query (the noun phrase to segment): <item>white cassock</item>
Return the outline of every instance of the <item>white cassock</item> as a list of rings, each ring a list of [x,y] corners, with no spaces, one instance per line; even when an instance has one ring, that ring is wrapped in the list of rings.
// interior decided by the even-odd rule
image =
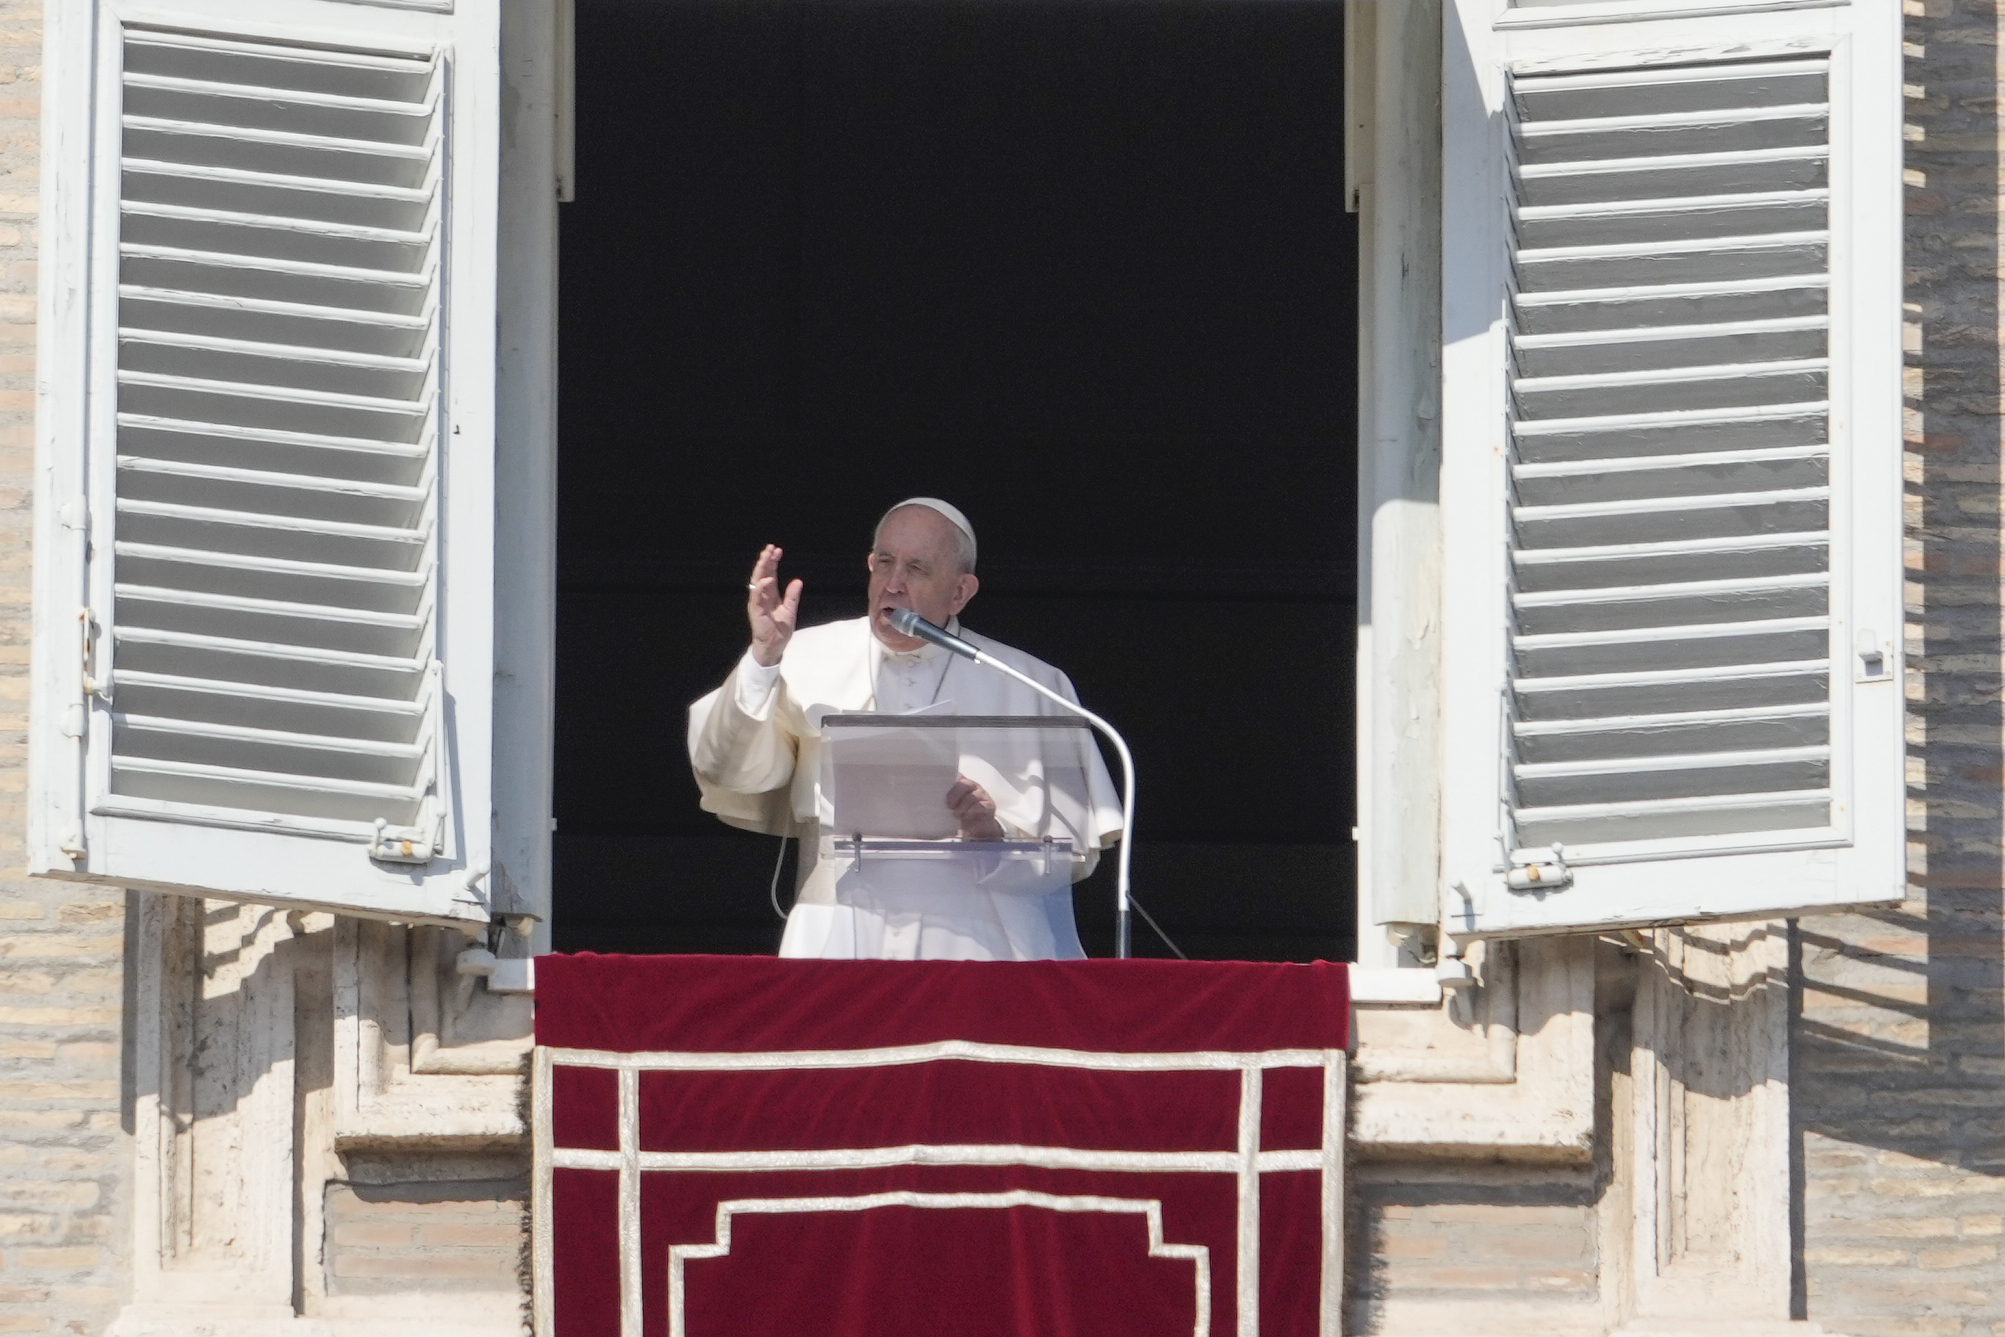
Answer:
[[[802,875],[780,948],[781,956],[835,958],[1020,960],[1083,957],[1067,888],[1043,897],[1024,897],[951,884],[929,894],[922,909],[892,912],[848,893],[822,837],[830,806],[821,791],[821,719],[828,714],[867,712],[894,714],[927,709],[961,715],[1061,715],[1061,708],[1000,673],[928,644],[907,654],[889,650],[873,635],[868,617],[800,629],[792,636],[780,664],[767,669],[745,655],[725,683],[690,707],[688,745],[703,809],[744,830],[800,837]],[[1075,880],[1090,874],[1101,851],[1123,836],[1118,794],[1089,734],[1066,731],[1083,751],[1088,805],[1085,862],[1075,868]],[[1064,673],[1033,657],[953,624],[948,628],[983,651],[1075,701],[1074,689]]]

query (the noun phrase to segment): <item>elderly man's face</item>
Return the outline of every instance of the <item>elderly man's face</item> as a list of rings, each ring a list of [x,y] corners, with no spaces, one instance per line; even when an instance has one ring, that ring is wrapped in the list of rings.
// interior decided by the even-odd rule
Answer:
[[[965,607],[980,584],[974,574],[959,570],[955,529],[950,521],[929,507],[910,506],[894,511],[880,527],[875,547],[868,559],[870,616],[874,635],[889,648],[905,652],[917,648],[924,642],[893,632],[888,619],[893,609],[911,608],[928,621],[941,626]]]

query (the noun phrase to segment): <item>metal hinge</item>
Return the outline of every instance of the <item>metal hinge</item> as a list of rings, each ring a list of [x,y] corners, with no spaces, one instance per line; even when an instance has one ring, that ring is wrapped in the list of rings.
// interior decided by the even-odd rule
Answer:
[[[1514,892],[1535,892],[1564,890],[1572,885],[1573,873],[1562,858],[1562,846],[1554,844],[1551,859],[1539,859],[1511,865],[1506,872],[1506,886]]]
[[[112,685],[109,674],[95,673],[96,646],[102,628],[91,607],[85,606],[78,609],[80,688],[83,702],[87,703],[91,697],[95,696],[109,703],[112,696]]]
[[[435,796],[427,795],[421,806],[417,824],[390,830],[386,819],[378,818],[375,823],[375,834],[368,850],[369,858],[383,862],[406,864],[425,864],[439,855],[443,830],[443,811]]]

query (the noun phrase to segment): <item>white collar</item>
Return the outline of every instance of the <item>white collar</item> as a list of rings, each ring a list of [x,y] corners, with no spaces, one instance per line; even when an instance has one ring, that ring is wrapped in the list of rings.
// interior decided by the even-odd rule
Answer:
[[[949,653],[942,648],[929,642],[922,642],[917,649],[909,651],[896,651],[887,646],[867,626],[867,634],[873,649],[873,667],[889,662],[903,666],[914,665],[932,665],[939,657]],[[945,629],[954,634],[960,634],[960,624],[957,616],[949,619]]]

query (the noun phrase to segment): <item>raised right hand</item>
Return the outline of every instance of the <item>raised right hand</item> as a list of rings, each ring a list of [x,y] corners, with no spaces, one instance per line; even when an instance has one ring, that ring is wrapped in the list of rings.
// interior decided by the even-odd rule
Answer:
[[[749,581],[747,610],[751,633],[751,653],[756,662],[765,668],[778,664],[795,629],[803,584],[799,579],[792,580],[781,594],[777,572],[783,549],[771,544],[765,546],[755,564]]]

